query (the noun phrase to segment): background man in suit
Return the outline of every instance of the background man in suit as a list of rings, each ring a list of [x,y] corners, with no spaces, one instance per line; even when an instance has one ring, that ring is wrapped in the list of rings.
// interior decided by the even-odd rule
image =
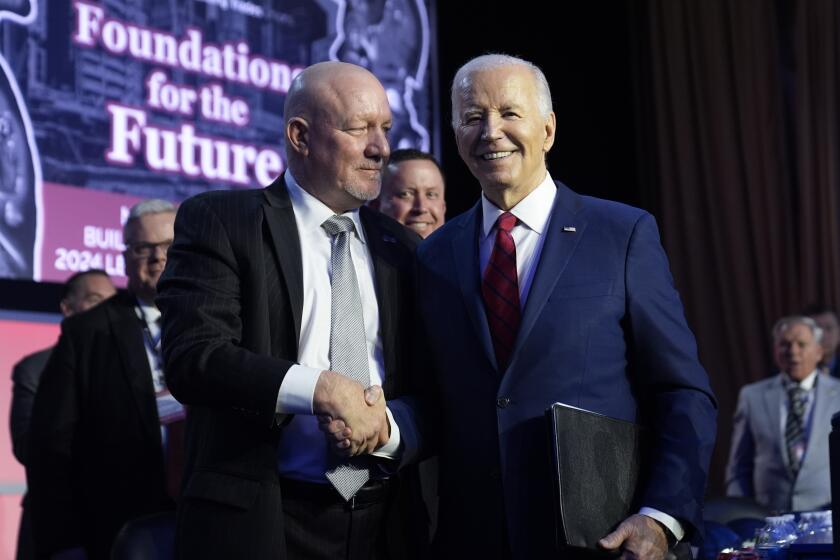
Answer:
[[[112,541],[122,525],[133,518],[174,507],[166,487],[165,458],[162,438],[177,450],[178,437],[175,423],[163,431],[162,424],[179,418],[184,412],[165,389],[159,356],[159,313],[154,306],[155,287],[166,261],[166,252],[173,239],[174,205],[164,200],[149,200],[134,206],[124,227],[126,273],[128,277],[128,293],[120,293],[87,312],[64,320],[59,341],[43,374],[33,408],[29,463],[27,467],[36,550],[39,557],[62,556],[70,557],[109,558]]]
[[[392,153],[383,174],[381,195],[371,205],[414,231],[424,239],[445,223],[446,210],[444,177],[438,163],[433,155],[416,149],[400,149]]]
[[[428,333],[433,375],[428,375],[440,428],[436,431],[441,464],[437,546],[444,557],[546,558],[554,553],[555,527],[544,411],[556,400],[624,420],[646,422],[654,433],[649,480],[641,490],[641,512],[629,518],[600,543],[611,550],[620,546],[642,558],[662,558],[668,541],[692,535],[701,524],[701,506],[715,430],[716,405],[670,275],[654,219],[646,212],[620,204],[578,195],[549,176],[544,159],[554,140],[555,122],[548,85],[540,70],[523,60],[501,55],[474,58],[459,70],[452,85],[453,125],[460,155],[480,183],[483,195],[475,207],[449,222],[418,248],[418,287],[421,322]],[[406,446],[405,460],[414,450]]]
[[[741,390],[734,418],[734,429],[727,471],[727,495],[746,496],[775,511],[804,511],[824,508],[830,501],[830,477],[828,443],[831,416],[840,409],[840,381],[818,371],[818,364],[822,356],[821,337],[823,332],[812,319],[800,315],[781,319],[773,328],[775,361],[780,371],[779,375],[747,385]]]
[[[835,378],[840,378],[840,360],[837,355],[837,349],[840,342],[840,325],[836,310],[832,307],[822,303],[815,303],[805,307],[802,315],[809,317],[819,326],[822,331],[822,337],[820,341],[823,350],[823,354],[820,365],[824,372]]]
[[[26,356],[14,366],[12,374],[13,385],[10,418],[10,428],[14,455],[22,465],[27,466],[28,437],[32,407],[41,375],[53,349],[51,347]],[[60,308],[62,314],[65,318],[91,308],[114,295],[116,290],[107,273],[99,269],[92,269],[76,273],[69,277],[64,284]],[[34,557],[34,545],[31,534],[31,523],[27,497],[24,496],[17,548],[17,559],[22,560]]]
[[[386,545],[401,535],[398,528],[385,525],[403,519],[391,508],[398,480],[385,476],[398,454],[401,418],[409,410],[399,401],[377,398],[379,384],[389,399],[406,392],[407,373],[414,364],[407,352],[414,321],[411,313],[413,248],[418,238],[386,216],[361,205],[379,195],[381,172],[390,152],[386,136],[392,121],[386,93],[375,77],[362,67],[329,61],[309,67],[295,78],[284,105],[287,172],[264,190],[205,193],[184,202],[178,212],[175,238],[157,300],[164,312],[164,351],[171,391],[190,408],[188,435],[188,478],[178,513],[176,548],[180,558],[252,558],[363,559],[384,557]],[[316,415],[333,420],[338,433],[348,435],[346,454],[374,451],[375,458],[342,459],[330,453]]]

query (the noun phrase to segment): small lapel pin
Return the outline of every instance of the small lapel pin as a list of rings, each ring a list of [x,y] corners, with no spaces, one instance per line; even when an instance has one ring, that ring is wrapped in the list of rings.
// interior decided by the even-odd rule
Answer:
[[[576,227],[572,226],[564,226],[563,229],[564,232],[576,232]]]
[[[384,234],[383,237],[383,241],[387,243],[397,243],[397,242],[396,238],[389,234]]]

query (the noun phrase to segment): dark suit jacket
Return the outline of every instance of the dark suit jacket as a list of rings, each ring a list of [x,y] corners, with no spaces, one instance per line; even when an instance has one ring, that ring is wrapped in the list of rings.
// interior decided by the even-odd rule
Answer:
[[[10,418],[10,429],[14,455],[23,466],[27,464],[30,423],[33,404],[40,378],[53,349],[51,347],[26,356],[15,365],[12,374],[13,385]],[[24,495],[22,502],[22,510],[18,535],[17,556],[19,560],[34,557],[34,544],[31,527],[31,514],[28,495]]]
[[[715,431],[716,405],[672,281],[653,217],[643,211],[620,204],[578,195],[560,183],[543,247],[509,366],[503,372],[497,368],[481,295],[478,244],[482,213],[480,204],[450,222],[427,239],[418,250],[418,286],[421,321],[429,335],[436,390],[434,416],[442,420],[437,435],[441,457],[440,502],[437,542],[442,557],[505,558],[508,545],[515,558],[549,558],[556,537],[544,410],[558,401],[621,419],[648,423],[655,431],[654,462],[640,503],[681,519],[689,530],[701,526],[701,506]]]
[[[86,312],[64,319],[59,341],[43,374],[33,408],[29,460],[27,471],[36,546],[39,557],[45,557],[56,551],[78,546],[87,548],[90,558],[108,558],[113,537],[126,520],[173,507],[166,493],[160,430],[152,379],[133,296],[121,293]]]
[[[13,386],[10,416],[10,429],[13,447],[13,454],[22,465],[27,464],[28,437],[33,403],[42,373],[52,352],[53,346],[46,349],[30,354],[19,361],[14,367],[12,374]]]
[[[178,518],[176,546],[181,558],[283,558],[285,549],[280,491],[277,470],[277,446],[284,430],[275,413],[277,395],[285,374],[297,358],[303,300],[301,249],[292,206],[282,177],[265,190],[209,192],[185,201],[179,209],[175,226],[175,241],[169,252],[167,266],[159,285],[157,302],[163,312],[163,347],[168,385],[175,397],[190,407],[187,431],[187,476]],[[394,220],[363,207],[360,211],[374,265],[386,374],[383,387],[397,421],[405,411],[393,399],[406,392],[406,373],[412,363],[401,349],[410,347],[413,248],[417,239]]]

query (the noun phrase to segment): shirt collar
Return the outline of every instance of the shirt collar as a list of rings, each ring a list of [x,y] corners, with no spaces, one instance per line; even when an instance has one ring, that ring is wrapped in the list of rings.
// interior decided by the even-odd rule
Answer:
[[[321,225],[336,213],[314,196],[302,188],[288,168],[285,173],[285,181],[296,219],[302,231],[312,234],[328,235]],[[352,219],[355,226],[355,236],[365,245],[366,240],[358,209],[355,209],[341,214]]]
[[[819,369],[816,369],[801,381],[797,382],[793,380],[782,372],[783,386],[787,389],[792,386],[797,385],[806,391],[810,391],[814,386],[816,382],[819,371]]]
[[[137,305],[135,308],[139,318],[151,324],[157,323],[161,316],[161,311],[156,306],[148,304],[139,298],[137,298]]]
[[[548,223],[556,194],[556,187],[549,173],[547,171],[544,180],[530,193],[509,211],[524,225],[540,235],[544,232]],[[499,216],[505,212],[494,204],[482,193],[481,197],[483,214],[483,236],[486,237],[490,235]]]

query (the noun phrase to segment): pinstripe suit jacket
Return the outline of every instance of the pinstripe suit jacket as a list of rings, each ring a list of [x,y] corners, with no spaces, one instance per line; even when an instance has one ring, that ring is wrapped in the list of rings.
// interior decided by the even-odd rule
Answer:
[[[167,381],[173,395],[189,407],[187,434],[187,470],[179,512],[176,545],[180,558],[284,558],[281,498],[277,473],[277,447],[285,423],[275,418],[276,399],[283,377],[297,358],[303,302],[301,250],[292,206],[282,177],[264,190],[210,192],[186,200],[179,209],[175,225],[175,240],[169,252],[167,266],[159,284],[157,302],[163,313],[163,348]],[[413,280],[412,273],[415,237],[398,223],[374,211],[362,207],[361,215],[374,265],[385,365],[384,391],[389,401],[407,392],[407,373],[411,362],[402,349],[411,346]],[[392,405],[392,412],[400,423],[401,408]]]

